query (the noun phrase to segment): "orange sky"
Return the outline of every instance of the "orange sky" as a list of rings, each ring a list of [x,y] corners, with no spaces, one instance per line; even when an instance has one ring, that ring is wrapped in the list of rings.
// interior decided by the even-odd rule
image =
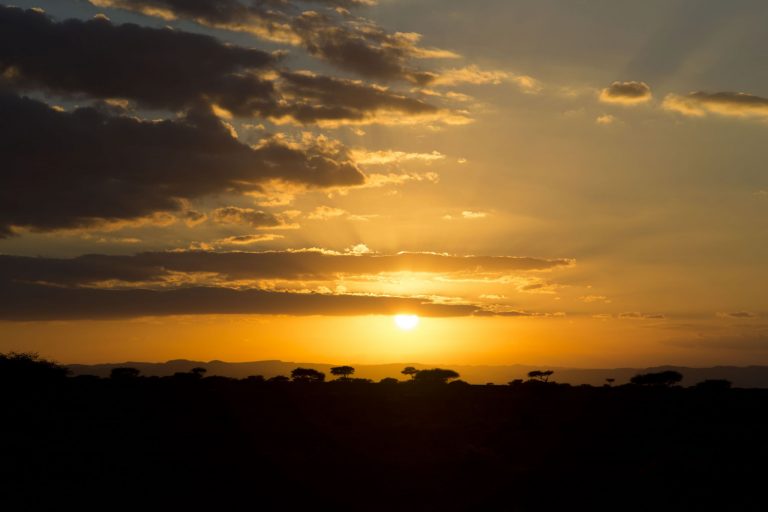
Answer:
[[[0,5],[1,143],[0,202],[0,351],[34,351],[64,362],[188,359],[241,361],[267,359],[337,363],[534,364],[591,367],[658,365],[768,364],[768,183],[764,169],[768,106],[767,73],[756,45],[768,7],[757,1],[699,6],[680,0],[628,5],[486,0],[471,4],[455,0],[286,2],[270,14],[220,0],[220,11],[162,0],[22,1],[19,9]],[[396,313],[418,313],[422,321],[410,332],[395,327]]]

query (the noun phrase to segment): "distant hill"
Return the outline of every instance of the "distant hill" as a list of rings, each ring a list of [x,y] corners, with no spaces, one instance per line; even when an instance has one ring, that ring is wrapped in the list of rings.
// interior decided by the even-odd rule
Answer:
[[[554,370],[553,380],[560,383],[602,385],[608,377],[615,379],[614,385],[627,383],[633,376],[642,373],[670,370],[679,371],[684,377],[682,385],[689,386],[706,379],[727,379],[737,387],[768,388],[768,366],[750,366],[746,367],[720,366],[705,368],[693,368],[674,366],[664,366],[648,368],[582,369],[571,368],[516,365],[495,366],[443,365],[429,365],[414,363],[396,363],[375,365],[353,365],[356,369],[355,377],[368,378],[377,381],[388,376],[405,380],[405,376],[400,373],[405,366],[412,366],[418,369],[431,368],[438,366],[450,368],[458,372],[463,380],[476,384],[505,384],[514,379],[525,379],[528,371],[546,369]],[[186,372],[195,367],[206,367],[208,376],[216,375],[237,378],[242,378],[252,375],[261,375],[267,378],[279,375],[289,376],[291,371],[297,367],[313,368],[324,373],[331,379],[330,368],[337,365],[273,360],[249,362],[171,360],[164,363],[130,362],[88,365],[73,364],[68,366],[75,375],[92,375],[107,377],[114,367],[127,366],[138,368],[143,376],[167,376],[177,372]]]

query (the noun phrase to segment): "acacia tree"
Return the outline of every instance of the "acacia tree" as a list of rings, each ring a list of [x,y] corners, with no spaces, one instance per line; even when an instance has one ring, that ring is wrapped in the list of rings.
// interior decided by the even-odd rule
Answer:
[[[405,368],[404,368],[401,373],[407,376],[411,377],[412,381],[416,376],[419,372],[420,371],[415,368],[410,366]]]
[[[456,379],[460,377],[459,373],[449,369],[433,368],[435,369],[429,369],[418,371],[415,376],[414,381],[420,383],[425,383],[444,384],[449,380]]]
[[[315,383],[324,382],[325,378],[325,374],[314,369],[306,368],[298,368],[292,370],[291,375],[293,382],[298,382]]]
[[[538,370],[534,370],[527,374],[530,379],[535,379],[542,382],[548,382],[549,377],[555,372],[551,370],[542,371]]]
[[[340,366],[338,367],[334,367],[330,369],[331,374],[335,376],[339,376],[341,380],[348,380],[350,375],[354,374],[355,368],[348,366]]]

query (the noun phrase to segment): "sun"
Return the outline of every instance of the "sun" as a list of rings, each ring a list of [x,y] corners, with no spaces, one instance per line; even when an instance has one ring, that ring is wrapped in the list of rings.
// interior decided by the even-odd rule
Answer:
[[[418,315],[412,314],[399,314],[394,316],[394,322],[399,329],[408,331],[412,330],[419,325],[419,319]]]

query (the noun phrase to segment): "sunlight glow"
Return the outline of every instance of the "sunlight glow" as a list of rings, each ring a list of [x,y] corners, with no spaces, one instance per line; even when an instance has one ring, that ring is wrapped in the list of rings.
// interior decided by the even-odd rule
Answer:
[[[413,329],[418,326],[419,322],[419,316],[412,314],[399,314],[394,316],[394,321],[399,329],[409,331]]]

